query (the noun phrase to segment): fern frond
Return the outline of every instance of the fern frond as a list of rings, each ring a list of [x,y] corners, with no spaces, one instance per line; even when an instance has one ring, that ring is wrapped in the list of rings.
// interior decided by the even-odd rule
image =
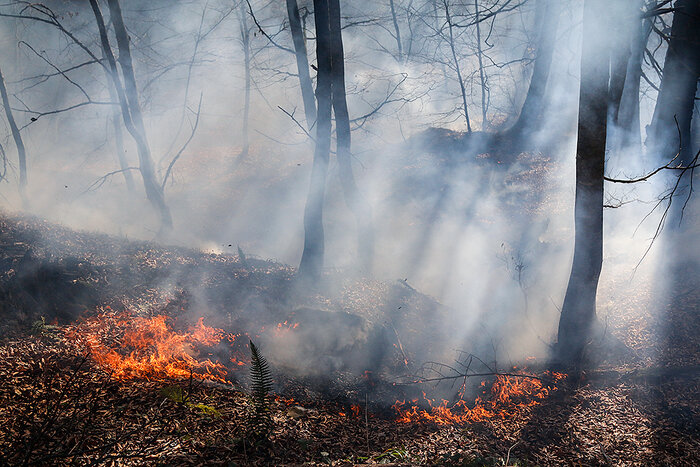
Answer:
[[[269,399],[269,394],[273,387],[271,371],[268,363],[251,340],[249,343],[251,354],[251,363],[250,370],[252,399],[253,405],[253,412],[250,422],[250,429],[253,435],[257,438],[266,439],[272,428],[272,420],[270,412]]]

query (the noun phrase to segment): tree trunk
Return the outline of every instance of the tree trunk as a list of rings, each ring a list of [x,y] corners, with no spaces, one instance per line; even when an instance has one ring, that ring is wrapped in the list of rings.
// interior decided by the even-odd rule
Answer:
[[[307,52],[306,43],[296,0],[286,0],[287,9],[295,52],[296,61],[306,119],[307,129],[311,130],[315,123],[316,119],[316,105],[313,93],[313,84],[310,76]]]
[[[394,3],[394,0],[389,0],[392,19],[393,24],[395,33],[394,36],[397,43],[397,50],[398,52],[397,61],[400,62],[403,60],[403,55],[401,35]]]
[[[536,42],[536,54],[533,71],[528,90],[519,116],[516,123],[507,131],[516,138],[527,137],[531,133],[540,129],[543,115],[543,104],[546,87],[550,71],[553,53],[556,43],[556,35],[560,12],[559,2],[555,0],[538,0],[536,8],[536,22],[539,26]]]
[[[456,52],[453,33],[453,26],[451,16],[450,16],[448,0],[443,0],[443,5],[445,9],[446,19],[449,35],[449,45],[454,62],[461,93],[465,118],[468,132],[471,133],[471,127],[466,97],[466,90],[462,76],[460,65]]]
[[[315,148],[310,187],[304,214],[304,224],[305,232],[304,247],[299,268],[299,273],[302,278],[309,280],[316,281],[320,279],[324,258],[323,206],[325,194],[325,186],[328,169],[331,138],[331,94],[332,90],[329,17],[328,0],[314,0],[314,11],[316,30],[316,50],[318,71],[316,97],[318,103]]]
[[[153,161],[147,139],[140,106],[130,50],[128,34],[126,30],[118,0],[107,0],[110,11],[111,20],[114,27],[119,53],[119,62],[124,80],[124,92],[134,132],[132,135],[136,141],[141,173],[147,198],[160,214],[161,220],[161,230],[172,230],[172,218],[168,206],[166,205],[163,192],[156,179]]]
[[[238,157],[238,164],[248,156],[249,148],[249,125],[250,107],[251,85],[251,66],[250,43],[250,37],[246,17],[247,13],[243,2],[241,2],[239,10],[239,21],[241,42],[244,55],[244,77],[245,81],[244,100],[244,106],[242,128],[242,138],[243,142],[241,152]]]
[[[620,133],[620,147],[634,148],[637,153],[641,153],[640,106],[640,84],[643,58],[648,38],[651,32],[651,20],[636,21],[633,33],[633,41],[631,47],[631,52],[626,73],[626,78],[617,115],[617,126]]]
[[[583,35],[585,39],[582,46],[578,133],[576,153],[575,232],[575,244],[572,268],[559,322],[557,352],[556,360],[567,367],[578,367],[581,363],[585,347],[589,339],[596,316],[596,292],[602,265],[603,243],[603,183],[606,139],[607,104],[609,71],[609,52],[607,48],[606,24],[599,18],[608,6],[606,0],[586,0],[584,4]]]
[[[482,131],[486,131],[489,125],[487,118],[487,88],[486,77],[483,62],[483,57],[481,41],[481,35],[479,13],[479,7],[478,0],[474,0],[477,47],[477,55],[479,67],[481,94],[482,127],[481,127]]]
[[[344,54],[341,28],[339,0],[329,0],[330,37],[332,76],[332,104],[336,122],[337,144],[337,155],[340,179],[346,203],[355,216],[358,230],[358,257],[360,269],[367,274],[371,273],[374,250],[374,235],[371,216],[371,208],[365,198],[359,193],[353,173],[351,159],[351,131],[346,96],[344,65]]]
[[[20,132],[13,115],[3,75],[0,68],[0,94],[2,99],[5,112],[17,150],[19,170],[19,191],[23,206],[26,210],[28,204],[28,200],[26,196],[27,176],[26,153],[25,147]]]
[[[680,150],[680,159],[676,162],[687,163],[692,159],[690,139],[694,99],[696,94],[698,80],[700,76],[700,2],[696,0],[678,0],[675,5],[670,41],[666,55],[660,89],[648,135],[647,144],[654,155],[660,158],[662,162],[667,162]]]

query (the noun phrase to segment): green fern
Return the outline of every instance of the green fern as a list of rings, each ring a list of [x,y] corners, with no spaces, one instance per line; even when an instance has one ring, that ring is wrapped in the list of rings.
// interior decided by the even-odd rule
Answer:
[[[261,441],[266,440],[272,428],[272,420],[270,410],[270,405],[269,394],[273,386],[270,368],[266,360],[260,353],[258,349],[251,340],[249,341],[251,356],[251,365],[250,370],[253,410],[250,420],[249,428],[252,436]]]

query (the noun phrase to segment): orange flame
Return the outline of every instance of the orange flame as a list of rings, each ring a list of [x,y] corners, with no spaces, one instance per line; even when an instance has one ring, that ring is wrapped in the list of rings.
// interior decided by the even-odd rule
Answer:
[[[152,317],[137,317],[128,312],[117,314],[107,310],[76,325],[66,331],[66,337],[74,340],[88,352],[98,365],[108,371],[113,379],[120,380],[142,379],[157,380],[176,378],[187,378],[208,379],[226,383],[227,370],[225,366],[208,358],[198,358],[199,349],[216,345],[225,337],[232,343],[236,336],[228,335],[222,330],[204,325],[202,317],[189,331],[179,332],[172,329],[172,320],[163,314]],[[236,361],[237,366],[243,364]]]
[[[486,401],[481,397],[477,397],[473,408],[469,407],[466,401],[462,399],[451,405],[448,400],[442,400],[437,406],[434,399],[428,399],[424,392],[424,399],[430,407],[429,411],[419,409],[417,405],[418,399],[410,401],[397,401],[392,407],[397,413],[397,423],[434,423],[440,425],[451,425],[482,421],[495,418],[508,418],[514,415],[524,408],[540,404],[557,387],[553,384],[565,378],[565,374],[552,372],[547,375],[552,378],[552,384],[546,386],[542,380],[525,376],[498,375],[490,391],[490,396]],[[487,384],[483,381],[482,386]]]

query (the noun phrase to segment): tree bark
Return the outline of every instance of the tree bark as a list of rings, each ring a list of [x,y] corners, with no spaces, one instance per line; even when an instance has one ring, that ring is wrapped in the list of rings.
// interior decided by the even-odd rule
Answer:
[[[522,106],[520,114],[516,122],[508,131],[512,135],[518,138],[527,136],[540,128],[542,124],[544,96],[552,62],[553,53],[556,43],[556,35],[560,12],[559,2],[555,0],[538,0],[536,8],[536,22],[539,26],[536,42],[536,54],[533,71],[527,94]]]
[[[691,124],[694,100],[700,75],[700,2],[696,0],[678,0],[675,5],[670,41],[664,64],[662,81],[647,139],[647,145],[662,162],[666,162],[680,151],[679,163],[687,163],[692,159],[691,148]]]
[[[133,68],[128,35],[124,24],[120,6],[118,0],[107,0],[110,11],[110,16],[115,32],[119,54],[119,62],[124,80],[124,94],[128,107],[127,111],[130,116],[131,125],[136,143],[141,173],[147,198],[160,215],[161,225],[161,230],[172,230],[172,219],[169,208],[165,202],[164,195],[156,179],[153,161],[148,143],[140,105],[138,98],[138,92]],[[122,112],[124,116],[124,109],[122,105]],[[112,72],[116,72],[116,67]]]
[[[344,54],[341,27],[339,0],[329,0],[329,8],[332,87],[332,104],[336,122],[337,144],[337,156],[341,183],[346,203],[356,219],[358,234],[358,243],[357,250],[360,269],[367,274],[371,273],[374,253],[374,236],[371,211],[370,205],[360,193],[357,186],[353,172],[351,160],[351,131],[346,96],[344,64]]]
[[[309,130],[314,126],[316,119],[316,105],[314,97],[313,84],[310,76],[306,43],[296,0],[286,0],[289,22],[295,51],[295,55],[306,120],[307,127]]]
[[[19,191],[23,206],[26,210],[28,204],[28,200],[26,196],[27,176],[26,151],[21,134],[14,118],[9,99],[3,75],[0,68],[0,94],[2,99],[5,112],[17,150],[19,170]]]
[[[327,0],[314,0],[314,11],[316,31],[316,49],[318,73],[317,81],[316,98],[318,104],[317,113],[316,139],[310,187],[304,214],[304,224],[305,232],[304,247],[298,273],[303,279],[317,282],[320,278],[324,259],[324,245],[323,206],[325,194],[325,187],[328,169],[331,138],[331,95],[332,91],[329,10]]]
[[[606,41],[606,26],[599,16],[607,7],[606,0],[586,0],[584,4],[583,35],[579,108],[578,135],[576,154],[575,231],[575,242],[573,263],[559,323],[556,361],[568,367],[578,367],[582,362],[583,353],[596,318],[596,292],[602,266],[603,244],[603,184],[606,138],[607,103],[610,59]]]

